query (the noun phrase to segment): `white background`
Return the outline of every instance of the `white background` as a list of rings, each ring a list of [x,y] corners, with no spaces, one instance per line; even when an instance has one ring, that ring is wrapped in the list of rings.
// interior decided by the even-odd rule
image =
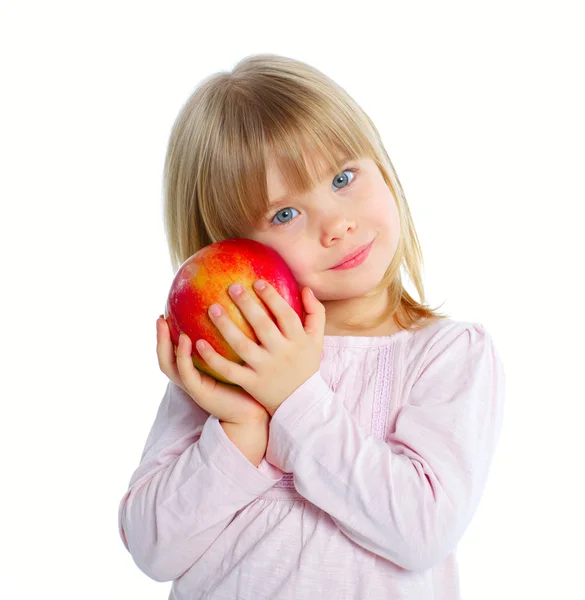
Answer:
[[[137,569],[118,536],[117,509],[139,457],[167,382],[155,360],[155,326],[173,276],[162,225],[162,168],[170,129],[181,107],[201,79],[253,53],[272,52],[304,60],[323,70],[351,93],[377,124],[404,187],[424,251],[427,298],[457,319],[481,321],[493,336],[508,373],[505,426],[482,503],[458,550],[464,599],[585,598],[582,576],[585,530],[582,510],[583,442],[583,225],[585,137],[584,41],[580,2],[383,2],[375,0],[317,2],[29,2],[0,2],[0,103],[1,385],[0,454],[1,466],[0,597],[14,600],[40,598],[115,600],[167,598],[170,583],[155,583]]]

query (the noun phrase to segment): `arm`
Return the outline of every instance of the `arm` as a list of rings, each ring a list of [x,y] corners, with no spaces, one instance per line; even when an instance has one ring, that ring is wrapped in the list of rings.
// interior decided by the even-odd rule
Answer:
[[[192,566],[226,528],[237,513],[278,481],[262,473],[253,463],[262,459],[267,441],[267,421],[247,425],[223,424],[198,406],[183,390],[170,381],[152,428],[139,466],[131,479],[128,490],[121,500],[119,511],[119,534],[140,570],[156,581],[168,581],[176,579]]]
[[[296,487],[300,494],[329,514],[344,534],[364,548],[408,570],[421,571],[429,568],[451,553],[462,536],[479,503],[501,427],[504,392],[504,371],[490,337],[481,326],[461,324],[448,330],[428,351],[419,375],[396,419],[395,429],[385,442],[361,429],[317,373],[293,394],[276,412],[271,421],[267,460],[284,471],[294,473]]]

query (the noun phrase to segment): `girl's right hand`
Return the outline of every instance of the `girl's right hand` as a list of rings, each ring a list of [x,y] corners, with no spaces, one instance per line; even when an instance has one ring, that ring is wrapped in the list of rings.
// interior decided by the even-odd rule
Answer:
[[[199,371],[194,367],[191,356],[192,342],[186,335],[182,335],[178,347],[174,347],[170,338],[170,334],[167,322],[163,317],[159,317],[156,324],[157,330],[157,351],[158,361],[161,371],[174,383],[184,391],[205,411],[217,417],[220,421],[238,424],[265,422],[271,418],[265,408],[239,386],[232,386],[217,381],[208,375]]]

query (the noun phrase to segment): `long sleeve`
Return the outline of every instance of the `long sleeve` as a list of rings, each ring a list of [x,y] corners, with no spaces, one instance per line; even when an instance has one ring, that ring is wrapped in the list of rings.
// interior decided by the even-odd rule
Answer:
[[[226,435],[217,418],[202,410],[190,397],[170,381],[147,440],[140,464],[130,480],[129,488],[119,505],[119,532],[123,542],[136,564],[143,572],[156,581],[168,581],[176,579],[191,567],[228,525],[237,512],[275,484],[282,475],[270,466],[263,472],[252,465]]]
[[[403,391],[405,398],[388,439],[381,440],[362,429],[318,373],[311,377],[282,404],[272,418],[266,459],[284,472],[293,472],[297,492],[329,514],[342,532],[357,544],[407,570],[423,571],[438,563],[454,550],[478,506],[502,426],[505,382],[504,370],[491,338],[481,325],[464,323],[447,329],[426,349],[409,389]]]

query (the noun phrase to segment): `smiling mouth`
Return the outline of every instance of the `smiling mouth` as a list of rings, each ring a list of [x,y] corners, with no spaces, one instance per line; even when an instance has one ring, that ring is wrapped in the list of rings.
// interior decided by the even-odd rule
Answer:
[[[358,266],[364,262],[368,256],[372,246],[373,240],[370,243],[358,249],[355,253],[351,254],[342,261],[333,267],[328,270],[339,270],[352,268]]]

